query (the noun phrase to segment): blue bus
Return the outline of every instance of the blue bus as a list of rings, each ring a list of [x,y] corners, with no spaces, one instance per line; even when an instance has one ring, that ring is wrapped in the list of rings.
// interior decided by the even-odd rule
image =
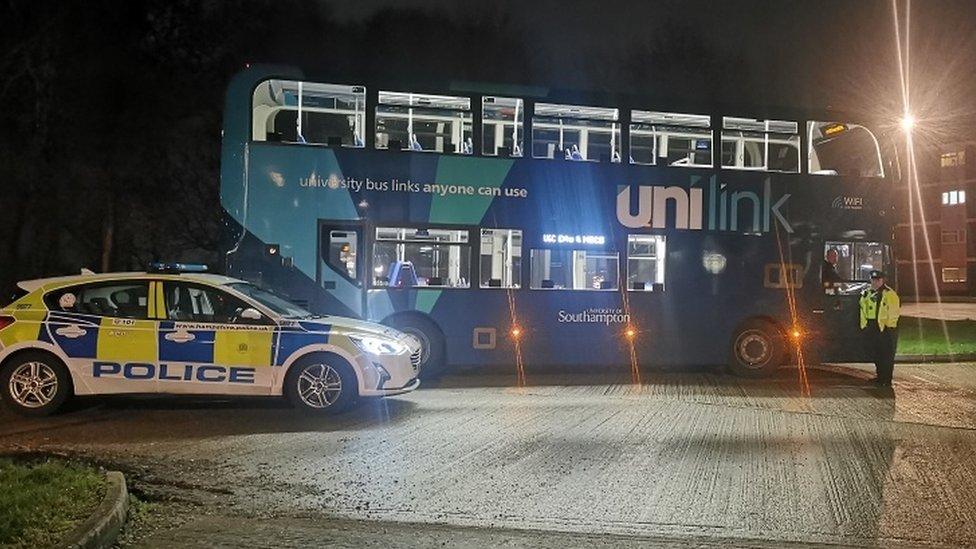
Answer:
[[[837,114],[712,106],[699,110],[654,104],[645,98],[487,84],[451,83],[440,88],[310,77],[294,66],[249,66],[229,83],[224,116],[220,198],[226,218],[225,272],[269,288],[316,313],[356,317],[388,324],[413,335],[422,343],[424,373],[479,366],[594,369],[727,365],[738,374],[760,377],[796,360],[801,348],[810,361],[856,361],[866,358],[857,323],[857,298],[874,268],[893,272],[891,252],[898,167],[888,135],[869,129],[870,123]]]

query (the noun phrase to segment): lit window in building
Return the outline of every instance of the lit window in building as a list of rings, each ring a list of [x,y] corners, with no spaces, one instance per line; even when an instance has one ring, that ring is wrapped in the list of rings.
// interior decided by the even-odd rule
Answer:
[[[949,203],[949,193],[947,192],[943,192],[942,195],[942,204],[944,205],[948,205]]]
[[[964,204],[966,200],[966,194],[965,190],[959,190],[958,193],[959,198],[958,200],[959,204]]]
[[[955,151],[941,154],[940,163],[942,167],[952,167],[965,165],[965,150],[961,151]]]
[[[942,270],[942,279],[944,283],[953,283],[966,282],[967,280],[965,268],[955,267],[944,267]]]

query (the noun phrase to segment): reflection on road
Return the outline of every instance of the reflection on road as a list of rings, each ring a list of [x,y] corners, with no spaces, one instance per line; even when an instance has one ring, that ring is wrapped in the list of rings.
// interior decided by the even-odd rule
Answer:
[[[0,418],[0,446],[84,453],[126,468],[138,490],[176,490],[186,498],[200,498],[231,513],[327,514],[331,517],[699,539],[705,538],[863,544],[976,543],[976,522],[967,505],[976,497],[976,388],[972,365],[897,366],[894,392],[869,386],[870,369],[844,366],[809,367],[810,396],[798,390],[795,371],[767,380],[744,380],[718,374],[645,372],[640,386],[632,384],[629,369],[612,374],[532,375],[520,390],[515,375],[454,375],[406,396],[364,403],[358,410],[333,418],[301,417],[282,405],[265,401],[110,400],[91,403],[47,421]]]

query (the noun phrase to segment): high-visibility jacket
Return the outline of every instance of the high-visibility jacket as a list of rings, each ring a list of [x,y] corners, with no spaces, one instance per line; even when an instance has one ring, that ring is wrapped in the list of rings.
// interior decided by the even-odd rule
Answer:
[[[869,320],[876,318],[879,330],[883,331],[887,328],[896,328],[900,315],[900,300],[896,292],[890,286],[885,285],[877,290],[870,288],[862,292],[859,300],[860,308],[860,326],[863,330],[867,325]],[[879,300],[877,295],[879,291],[881,295]]]

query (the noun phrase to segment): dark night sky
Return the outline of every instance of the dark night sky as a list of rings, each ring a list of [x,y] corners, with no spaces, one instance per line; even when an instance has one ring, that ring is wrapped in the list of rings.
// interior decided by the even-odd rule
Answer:
[[[592,65],[611,64],[636,46],[662,35],[692,33],[711,50],[743,61],[756,85],[743,88],[732,82],[721,87],[734,103],[800,105],[815,108],[827,106],[858,110],[868,107],[900,110],[893,3],[886,0],[821,0],[815,1],[761,0],[630,2],[618,0],[568,2],[499,0],[482,5],[444,0],[361,0],[327,3],[336,17],[343,20],[364,21],[383,8],[408,6],[438,11],[460,20],[472,17],[471,13],[487,9],[508,13],[532,42],[531,74],[520,76],[540,84],[574,88],[601,88],[601,83],[593,81]],[[915,103],[931,117],[974,116],[976,88],[976,0],[916,0],[911,3],[911,45]],[[896,2],[904,23],[905,1]]]
[[[848,111],[870,122],[885,121],[893,132],[902,108],[893,12],[896,4],[904,25],[907,0],[757,0],[603,1],[294,0],[12,0],[0,4],[0,171],[0,204],[9,214],[0,225],[0,288],[14,280],[75,270],[81,265],[119,269],[137,268],[154,258],[215,261],[220,220],[217,190],[223,93],[231,77],[250,61],[298,65],[313,79],[407,87],[411,81],[432,91],[455,80],[581,90],[581,97],[617,92],[638,98],[650,108],[714,112],[762,118],[764,111]],[[919,122],[917,143],[976,139],[976,0],[914,0],[911,4],[911,97]]]

